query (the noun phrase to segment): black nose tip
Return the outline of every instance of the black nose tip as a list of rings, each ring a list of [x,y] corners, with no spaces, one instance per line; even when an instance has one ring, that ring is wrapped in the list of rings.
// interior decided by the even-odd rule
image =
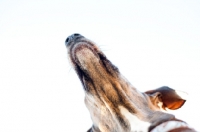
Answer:
[[[80,34],[76,33],[74,34],[72,35],[74,36],[82,36]]]
[[[71,42],[79,37],[81,37],[83,36],[77,33],[76,33],[74,34],[73,34],[68,37],[67,38],[65,42],[66,46]]]

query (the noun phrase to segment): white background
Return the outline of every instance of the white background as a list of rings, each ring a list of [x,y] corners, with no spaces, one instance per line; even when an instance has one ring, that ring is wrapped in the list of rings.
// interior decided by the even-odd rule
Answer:
[[[141,91],[152,89],[165,85],[180,90],[185,91],[189,93],[189,97],[186,103],[181,109],[174,112],[177,117],[184,120],[199,131],[200,105],[200,32],[200,1],[196,0],[170,0],[166,1],[154,0],[149,1],[117,0],[104,1],[92,0],[58,0],[54,1],[50,0],[1,0],[0,3],[0,132],[85,132],[92,124],[89,114],[84,104],[84,91],[76,74],[69,64],[65,44],[64,44],[66,37],[74,33],[80,33],[98,44],[107,56],[120,70],[123,75],[137,88]]]

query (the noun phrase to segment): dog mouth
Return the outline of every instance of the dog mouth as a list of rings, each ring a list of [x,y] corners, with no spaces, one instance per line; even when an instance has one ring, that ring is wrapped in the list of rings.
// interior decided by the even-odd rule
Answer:
[[[98,81],[102,81],[107,79],[109,77],[107,76],[117,77],[118,73],[119,73],[118,68],[113,65],[107,58],[99,48],[92,42],[86,38],[80,35],[72,36],[71,34],[66,40],[66,45],[68,50],[69,58],[72,64],[72,65],[76,72],[79,78],[82,83],[85,90],[89,92],[90,88],[88,85],[89,84],[93,83],[93,84]],[[102,82],[97,82],[100,83]]]

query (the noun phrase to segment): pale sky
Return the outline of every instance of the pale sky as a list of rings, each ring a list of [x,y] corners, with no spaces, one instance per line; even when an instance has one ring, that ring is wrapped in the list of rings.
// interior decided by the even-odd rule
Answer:
[[[112,62],[118,67],[121,72],[135,87],[141,91],[152,89],[162,86],[166,86],[189,93],[188,101],[182,108],[176,111],[170,112],[175,114],[177,118],[182,119],[195,128],[200,131],[199,123],[200,111],[200,50],[200,1],[196,0],[170,0],[166,1],[154,0],[139,1],[129,0],[124,1],[114,0],[107,1],[89,0],[58,0],[54,1],[50,0],[0,0],[0,63],[0,130],[2,132],[77,132],[86,131],[92,124],[89,113],[84,104],[84,92],[80,82],[76,74],[69,64],[66,48],[64,44],[66,37],[74,33],[79,33],[97,43]]]

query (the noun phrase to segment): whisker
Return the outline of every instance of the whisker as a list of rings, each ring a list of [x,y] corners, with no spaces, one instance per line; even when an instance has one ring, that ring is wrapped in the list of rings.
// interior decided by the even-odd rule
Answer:
[[[109,46],[103,45],[98,45],[101,50],[104,51],[110,51],[111,49],[110,48],[108,49],[104,48]],[[102,47],[103,47],[103,48],[102,49]]]
[[[72,67],[69,67],[69,70],[68,72],[69,74],[72,69]]]

